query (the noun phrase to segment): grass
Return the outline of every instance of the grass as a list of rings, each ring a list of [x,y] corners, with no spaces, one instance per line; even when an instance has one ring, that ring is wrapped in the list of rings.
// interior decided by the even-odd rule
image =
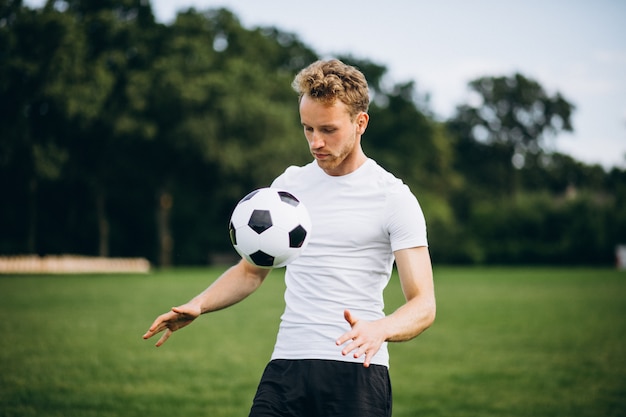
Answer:
[[[271,353],[280,314],[283,308],[281,271],[274,271],[259,291],[237,306],[201,318],[198,322],[174,335],[161,349],[153,348],[154,341],[142,341],[141,336],[156,315],[202,291],[219,273],[220,269],[179,269],[146,275],[38,276],[0,276],[0,416],[192,416],[246,416],[260,376]],[[626,273],[608,269],[557,268],[435,268],[438,314],[434,327],[413,341],[391,345],[391,374],[394,392],[394,417],[423,415],[449,417],[474,416],[589,416],[626,416]],[[394,277],[385,295],[389,312],[403,301],[397,281]]]

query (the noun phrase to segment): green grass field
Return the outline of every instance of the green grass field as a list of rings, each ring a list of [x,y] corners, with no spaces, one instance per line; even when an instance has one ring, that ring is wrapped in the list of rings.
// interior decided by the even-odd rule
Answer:
[[[207,316],[176,334],[161,348],[153,347],[155,340],[145,341],[140,338],[155,317],[172,306],[186,301],[213,281],[221,269],[179,269],[143,275],[41,276],[0,276],[0,416],[142,416],[246,416],[260,376],[271,352],[283,303],[282,271],[273,271],[260,290],[239,305]],[[414,341],[391,345],[391,372],[394,394],[394,417],[434,416],[449,417],[585,416],[592,417],[626,416],[626,273],[608,269],[540,268],[440,268],[435,269],[438,315],[434,326]],[[385,294],[389,312],[403,301],[395,276]]]

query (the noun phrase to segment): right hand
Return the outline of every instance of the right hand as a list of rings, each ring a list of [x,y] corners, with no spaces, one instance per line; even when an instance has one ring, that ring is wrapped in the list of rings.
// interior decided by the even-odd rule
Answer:
[[[143,335],[143,339],[148,339],[157,334],[165,330],[165,332],[157,342],[155,346],[159,347],[166,342],[173,332],[182,328],[188,325],[195,319],[200,316],[201,312],[199,308],[189,303],[177,307],[173,307],[170,311],[159,316],[156,319],[145,334]]]

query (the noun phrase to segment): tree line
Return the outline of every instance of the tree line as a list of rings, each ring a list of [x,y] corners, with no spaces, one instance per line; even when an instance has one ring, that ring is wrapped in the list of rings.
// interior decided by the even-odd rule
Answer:
[[[145,257],[158,266],[208,264],[214,254],[234,254],[227,233],[228,218],[236,202],[250,190],[267,185],[289,165],[306,163],[311,159],[298,121],[297,98],[289,85],[297,71],[320,56],[295,35],[273,27],[245,28],[229,9],[184,10],[169,25],[156,22],[149,2],[141,0],[49,0],[41,9],[32,9],[15,0],[0,0],[0,179],[3,192],[0,208],[0,254],[77,254],[122,257]],[[608,264],[614,262],[614,246],[626,239],[626,171],[616,168],[606,170],[548,150],[551,137],[573,129],[575,106],[559,93],[550,94],[536,81],[519,74],[486,76],[470,82],[471,103],[460,103],[453,117],[441,121],[430,109],[427,95],[419,91],[415,81],[389,82],[386,67],[367,58],[346,55],[337,57],[363,70],[370,83],[372,99],[370,110],[371,122],[363,139],[364,152],[405,181],[418,197],[426,215],[433,261],[443,263],[527,263]]]

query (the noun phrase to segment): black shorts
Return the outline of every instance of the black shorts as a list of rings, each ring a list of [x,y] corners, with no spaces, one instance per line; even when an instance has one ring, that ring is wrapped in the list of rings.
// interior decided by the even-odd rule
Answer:
[[[381,365],[371,365],[367,368],[359,363],[325,360],[273,360],[267,365],[260,382],[249,417],[391,417],[392,397],[388,368]]]

